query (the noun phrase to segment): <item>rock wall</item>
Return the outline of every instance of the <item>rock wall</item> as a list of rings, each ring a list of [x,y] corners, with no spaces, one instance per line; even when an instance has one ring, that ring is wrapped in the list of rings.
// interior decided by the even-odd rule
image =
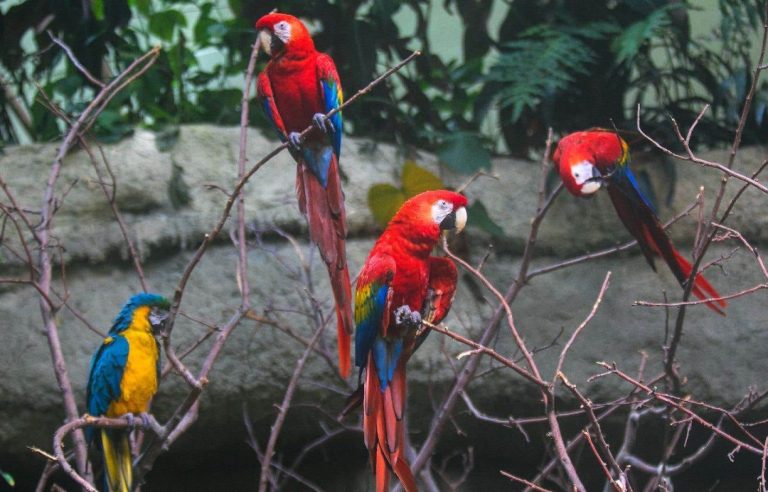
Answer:
[[[151,290],[170,295],[199,240],[215,223],[234,180],[239,129],[186,125],[170,144],[143,130],[104,151],[118,182],[117,199],[141,255]],[[612,283],[597,315],[574,346],[563,370],[595,400],[612,399],[629,389],[614,377],[585,381],[600,370],[595,361],[615,361],[630,373],[638,366],[641,350],[649,354],[647,374],[661,368],[665,310],[632,306],[634,300],[678,299],[682,291],[662,263],[655,274],[636,249],[534,278],[513,305],[516,322],[530,347],[547,346],[563,328],[566,337],[588,314],[606,272],[613,271]],[[66,270],[70,303],[105,333],[121,304],[140,288],[123,241],[86,154],[80,150],[67,157],[57,194],[64,197],[53,229]],[[247,320],[234,333],[217,362],[204,397],[200,420],[164,461],[243,443],[243,404],[255,423],[257,436],[265,437],[302,345],[273,328]],[[63,417],[35,293],[30,287],[0,285],[0,325],[5,336],[0,350],[0,469],[6,462],[39,465],[26,446],[50,449],[51,435]],[[247,213],[252,237],[249,258],[254,310],[275,313],[300,332],[308,334],[307,319],[297,313],[307,300],[294,246],[270,230],[274,226],[297,235],[300,250],[310,264],[316,296],[329,314],[332,300],[318,254],[302,240],[307,236],[294,197],[294,164],[284,152],[256,174],[247,188]],[[750,386],[761,383],[768,368],[762,349],[768,345],[766,294],[762,293],[732,301],[724,318],[700,306],[689,310],[687,328],[679,356],[688,391],[697,399],[728,407],[742,397]],[[503,290],[513,279],[535,210],[540,169],[535,163],[495,158],[493,171],[499,179],[481,178],[466,189],[471,201],[479,198],[507,235],[495,239],[473,228],[466,230],[470,258],[476,262],[494,245],[484,271]],[[533,269],[628,239],[604,192],[584,201],[562,193],[541,229]],[[404,157],[395,147],[346,138],[342,154],[350,235],[349,258],[352,273],[360,268],[377,232],[366,205],[366,192],[373,183],[395,182]],[[220,324],[238,304],[234,249],[224,233],[193,275],[181,308],[187,316]],[[466,348],[433,335],[410,364],[411,416],[414,428],[428,422],[430,399],[451,383],[453,374],[443,354],[456,355]],[[0,173],[26,208],[39,207],[44,182],[56,148],[53,144],[6,148],[0,160]],[[538,399],[522,379],[504,371],[474,381],[468,392],[485,411],[502,416],[540,412]],[[88,363],[101,338],[64,309],[58,315],[64,352],[79,402],[83,402]],[[464,277],[447,325],[459,332],[477,334],[495,302],[489,294]],[[678,162],[674,200],[660,210],[664,219],[685,208],[703,185],[705,204],[711,205],[720,179],[715,171]],[[317,356],[305,371],[297,400],[339,409],[347,389]],[[748,189],[729,223],[760,247],[768,242],[765,196]],[[709,269],[706,276],[724,294],[761,282],[752,257],[742,249],[720,268]],[[153,408],[161,418],[167,416],[185,393],[184,382],[173,375],[164,381]],[[311,417],[286,426],[280,444],[295,448],[320,431]],[[175,343],[184,348],[204,334],[207,328],[181,317],[174,332]],[[696,223],[690,216],[673,227],[673,240],[685,251],[692,242]],[[248,154],[251,164],[276,145],[255,131],[250,133]],[[762,147],[743,150],[736,168],[751,171],[766,157]],[[2,249],[0,277],[23,273],[20,260]],[[553,370],[563,338],[555,348],[537,354],[546,375]],[[516,353],[507,328],[503,328],[495,347],[504,354]],[[728,254],[736,243],[728,242],[713,246],[709,259]],[[651,162],[644,167],[663,189],[665,176]],[[188,188],[190,201],[185,206],[170,198],[181,189]],[[434,157],[422,153],[416,161],[438,172]],[[361,467],[365,464],[364,446],[349,444]],[[193,369],[198,367],[206,345],[186,360]],[[445,181],[457,186],[465,178],[442,173]],[[335,330],[328,329],[323,343],[332,349]],[[710,152],[706,158],[724,160],[725,152]],[[6,230],[6,245],[18,243]],[[729,196],[739,187],[732,183]]]

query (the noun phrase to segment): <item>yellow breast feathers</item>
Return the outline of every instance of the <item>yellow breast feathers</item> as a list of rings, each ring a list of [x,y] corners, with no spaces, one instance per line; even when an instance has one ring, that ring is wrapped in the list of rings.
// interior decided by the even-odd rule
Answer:
[[[107,416],[114,417],[129,413],[137,413],[146,412],[150,401],[156,392],[158,387],[157,372],[157,363],[159,355],[159,351],[148,320],[149,307],[143,306],[135,310],[131,323],[127,329],[121,333],[126,339],[129,345],[129,351],[120,387],[121,393],[118,399],[112,402],[107,412]]]

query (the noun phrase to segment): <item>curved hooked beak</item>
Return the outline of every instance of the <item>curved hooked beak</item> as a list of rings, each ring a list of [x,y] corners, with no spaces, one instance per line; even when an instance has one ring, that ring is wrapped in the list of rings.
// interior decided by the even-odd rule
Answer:
[[[597,167],[590,162],[586,161],[582,161],[572,167],[571,171],[577,185],[579,185],[579,193],[583,195],[590,195],[598,191],[605,182],[605,178],[601,173]]]
[[[460,207],[460,208],[449,213],[440,223],[440,229],[445,231],[454,229],[458,235],[463,230],[467,221],[467,212],[465,207]]]
[[[279,48],[277,43],[282,42],[274,34],[270,29],[264,28],[259,31],[258,35],[260,46],[268,55],[272,56],[273,52],[276,52]]]
[[[161,331],[164,326],[165,322],[169,315],[169,312],[158,308],[152,308],[149,315],[149,322],[152,327],[153,331],[157,332]]]

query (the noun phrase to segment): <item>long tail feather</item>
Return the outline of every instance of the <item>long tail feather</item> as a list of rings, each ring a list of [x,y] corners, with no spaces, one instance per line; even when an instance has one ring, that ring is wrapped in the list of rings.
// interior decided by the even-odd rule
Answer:
[[[725,315],[723,309],[727,307],[727,303],[724,299],[719,299],[721,296],[700,272],[695,277],[694,285],[691,292],[699,299],[703,300],[712,298],[717,299],[706,303],[707,307],[720,314]],[[675,259],[678,267],[682,272],[686,280],[690,275],[693,266],[676,250],[673,250]]]
[[[408,492],[418,492],[418,488],[413,474],[407,462],[401,457],[393,464],[393,469],[396,475],[402,484],[405,491]]]
[[[628,182],[620,182],[609,188],[609,193],[617,213],[627,229],[637,240],[642,251],[648,262],[655,270],[653,256],[657,255],[662,257],[680,284],[684,286],[691,272],[691,265],[674,247],[669,237],[654,212],[645,202],[637,190]],[[701,300],[721,297],[712,286],[700,273],[696,277],[692,293]],[[718,300],[705,303],[709,308],[721,315],[725,315],[723,310],[728,304],[723,300]]]
[[[336,268],[335,265],[328,265],[329,276],[336,304],[337,328],[337,339],[339,363],[339,372],[342,377],[346,379],[349,375],[351,367],[351,342],[354,323],[352,316],[351,307],[352,298],[349,272],[345,261],[343,269]],[[341,240],[342,244],[343,249],[343,240]]]
[[[376,445],[376,452],[375,450],[376,458],[374,468],[374,475],[376,483],[376,492],[388,492],[389,488],[389,480],[390,478],[388,468],[387,453],[382,444]]]
[[[111,492],[130,492],[132,485],[132,458],[130,450],[130,446],[127,432],[101,429],[101,446],[103,454],[105,490]]]
[[[377,492],[387,492],[389,484],[390,471],[394,472],[407,492],[414,492],[418,490],[414,477],[404,456],[403,447],[405,427],[402,419],[406,388],[405,383],[405,364],[403,359],[398,365],[391,382],[382,392],[378,379],[373,357],[369,355],[366,371],[363,406],[364,410],[363,421],[364,439],[370,454]]]
[[[327,267],[336,306],[339,367],[339,374],[346,379],[349,375],[351,366],[351,338],[354,328],[352,312],[352,298],[350,278],[346,260],[345,240],[347,232],[343,193],[341,188],[337,158],[332,154],[328,175],[327,187],[324,187],[309,167],[302,163],[298,164],[296,189],[300,210],[307,218],[311,240],[316,244]]]

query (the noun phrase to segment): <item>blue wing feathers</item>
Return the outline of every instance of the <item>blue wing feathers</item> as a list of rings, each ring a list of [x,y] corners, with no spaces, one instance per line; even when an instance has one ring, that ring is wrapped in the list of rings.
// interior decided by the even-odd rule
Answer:
[[[372,296],[366,300],[366,305],[361,308],[367,312],[367,316],[362,321],[358,323],[355,332],[355,362],[358,367],[364,367],[366,362],[367,356],[372,348],[377,336],[387,301],[388,285],[384,284],[374,291]]]
[[[654,206],[643,193],[637,180],[628,165],[624,165],[617,170],[616,176],[614,179],[628,183],[629,187],[634,190],[642,202],[644,204],[655,214],[657,214],[656,210]]]
[[[339,98],[340,91],[335,82],[324,78],[321,83],[323,89],[325,114],[341,105]],[[334,150],[338,160],[340,155],[342,132],[342,117],[340,112],[336,112],[330,119],[335,131],[331,137]]]
[[[277,135],[282,142],[286,141],[286,137],[277,124],[274,115],[273,116],[270,100],[269,98],[263,98],[262,104],[264,113],[271,125]]]
[[[104,415],[112,402],[120,396],[120,387],[128,355],[129,347],[127,339],[120,335],[114,335],[103,344],[92,359],[87,389],[87,405],[88,413],[95,416]],[[88,428],[89,436],[89,441],[92,437],[92,429]]]

